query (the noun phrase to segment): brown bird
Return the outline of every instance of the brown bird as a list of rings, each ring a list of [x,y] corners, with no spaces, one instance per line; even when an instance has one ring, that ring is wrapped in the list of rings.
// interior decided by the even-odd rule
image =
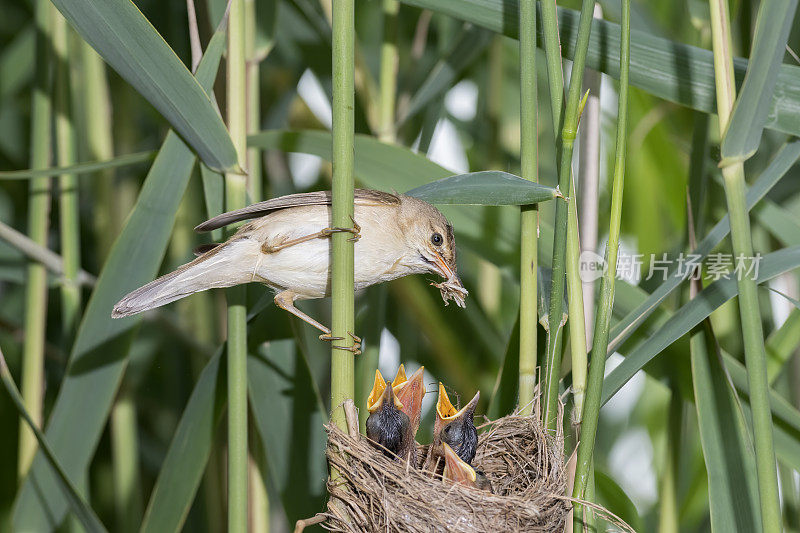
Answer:
[[[436,419],[434,425],[433,439],[423,469],[430,471],[437,471],[437,465],[443,456],[442,443],[448,444],[460,458],[470,464],[474,458],[477,448],[477,430],[474,425],[473,420],[474,412],[480,397],[480,391],[478,391],[469,403],[460,410],[456,410],[449,398],[444,386],[440,381],[439,386],[439,394],[436,407]]]
[[[370,413],[366,421],[366,434],[369,440],[387,456],[408,460],[416,456],[416,445],[411,430],[411,423],[409,417],[403,410],[403,405],[395,394],[394,388],[391,383],[387,385],[379,370],[376,370],[374,385],[367,400],[367,408]]]
[[[252,282],[263,283],[276,291],[275,304],[322,331],[321,340],[331,340],[329,329],[294,306],[296,300],[321,298],[330,295],[330,235],[337,232],[353,232],[355,263],[355,290],[412,274],[435,273],[446,279],[434,286],[439,287],[446,305],[451,298],[461,307],[465,306],[464,298],[468,295],[457,275],[454,229],[437,209],[424,201],[409,196],[359,188],[355,192],[355,207],[352,228],[331,227],[331,195],[329,191],[294,194],[269,200],[217,216],[195,227],[196,231],[209,231],[246,219],[256,219],[244,225],[230,238],[174,271],[130,293],[117,303],[112,312],[114,318],[124,317],[161,306],[197,292]]]
[[[482,471],[474,469],[471,465],[461,459],[458,455],[447,443],[442,443],[445,463],[443,474],[443,479],[447,481],[472,487],[489,492],[494,492],[490,481]]]

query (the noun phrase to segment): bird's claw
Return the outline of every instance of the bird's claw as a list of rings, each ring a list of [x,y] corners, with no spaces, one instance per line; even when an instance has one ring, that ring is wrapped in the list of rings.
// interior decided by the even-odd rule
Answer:
[[[354,235],[347,242],[357,242],[361,237],[360,233],[361,227],[357,224],[352,216],[350,216],[353,223],[353,228],[333,227],[325,228],[320,232],[323,236],[328,237],[334,233],[347,232]]]
[[[354,341],[354,345],[349,347],[343,346],[332,345],[332,348],[339,349],[352,352],[355,355],[359,355],[362,353],[360,349],[361,347],[361,338],[357,336],[350,332],[347,333],[352,339]],[[329,333],[325,333],[318,336],[321,341],[333,341],[344,340],[344,337],[334,337]]]

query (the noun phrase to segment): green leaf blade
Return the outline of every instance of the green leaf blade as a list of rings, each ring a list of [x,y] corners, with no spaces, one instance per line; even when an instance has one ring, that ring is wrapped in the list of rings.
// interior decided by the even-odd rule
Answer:
[[[503,205],[529,205],[553,199],[561,195],[556,189],[539,184],[502,171],[483,171],[452,176],[435,181],[409,190],[405,194],[433,203],[498,206]]]

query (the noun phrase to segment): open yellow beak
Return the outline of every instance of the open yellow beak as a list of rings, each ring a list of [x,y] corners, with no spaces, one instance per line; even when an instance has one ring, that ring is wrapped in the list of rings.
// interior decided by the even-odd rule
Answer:
[[[475,470],[458,456],[452,448],[446,443],[442,443],[444,451],[445,465],[443,474],[443,478],[454,483],[458,483],[470,486],[474,486],[476,481],[477,475]]]
[[[480,391],[478,391],[469,403],[460,410],[456,410],[449,398],[444,386],[440,381],[439,386],[439,394],[436,407],[437,417],[437,421],[441,420],[444,424],[462,417],[468,413],[474,412],[480,397]]]
[[[424,367],[420,367],[410,378],[406,378],[404,366],[401,364],[393,384],[394,391],[397,398],[403,405],[402,411],[409,417],[412,434],[416,434],[420,422],[422,406],[422,402],[425,392],[423,377],[424,375]]]
[[[370,413],[377,411],[382,406],[385,401],[391,400],[397,409],[403,409],[403,404],[394,393],[394,388],[390,386],[388,387],[379,370],[376,369],[375,381],[367,400],[367,408]]]

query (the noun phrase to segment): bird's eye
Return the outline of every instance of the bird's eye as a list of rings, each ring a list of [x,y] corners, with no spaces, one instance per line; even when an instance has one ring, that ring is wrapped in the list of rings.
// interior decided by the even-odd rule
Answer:
[[[431,237],[431,242],[436,246],[441,246],[443,242],[443,239],[441,234],[437,232],[438,233],[434,233]]]
[[[447,425],[449,426],[445,426],[445,429],[444,427],[443,432],[447,435],[449,435],[451,428],[451,426]]]

